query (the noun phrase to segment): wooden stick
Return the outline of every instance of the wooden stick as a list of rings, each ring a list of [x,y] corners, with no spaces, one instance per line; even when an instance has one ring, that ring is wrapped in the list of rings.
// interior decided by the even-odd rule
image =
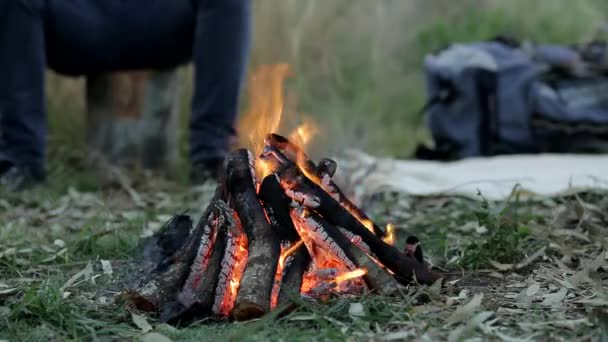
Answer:
[[[317,167],[316,171],[322,178],[326,175],[330,177],[334,176],[337,169],[337,165],[336,161],[333,160],[328,158],[323,158],[317,163]]]

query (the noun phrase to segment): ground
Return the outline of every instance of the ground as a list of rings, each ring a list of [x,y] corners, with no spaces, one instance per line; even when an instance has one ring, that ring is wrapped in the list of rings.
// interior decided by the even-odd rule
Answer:
[[[502,203],[488,203],[481,198],[475,199],[434,197],[418,198],[397,194],[379,194],[366,200],[365,208],[378,223],[393,222],[397,228],[397,244],[401,247],[407,233],[416,233],[422,242],[429,262],[446,275],[446,286],[413,286],[394,299],[371,295],[361,298],[337,298],[325,303],[307,304],[283,317],[272,316],[250,323],[201,322],[188,327],[174,327],[156,322],[155,318],[132,311],[114,299],[143,239],[159,228],[172,214],[186,211],[194,217],[199,215],[213,190],[213,186],[192,188],[143,173],[130,176],[111,168],[101,180],[73,166],[52,169],[49,184],[18,195],[4,193],[0,200],[0,340],[108,340],[141,339],[145,341],[186,340],[399,340],[417,338],[424,340],[596,340],[608,338],[608,292],[605,285],[608,278],[605,268],[607,258],[608,196],[604,193],[590,192],[543,200],[526,200],[516,196]]]

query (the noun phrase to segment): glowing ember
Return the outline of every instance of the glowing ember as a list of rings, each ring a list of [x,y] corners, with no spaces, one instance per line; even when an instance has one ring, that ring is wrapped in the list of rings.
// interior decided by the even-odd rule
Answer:
[[[218,219],[212,219],[212,223],[205,226],[205,232],[201,239],[201,242],[197,254],[193,263],[193,270],[187,280],[185,287],[194,289],[199,287],[201,283],[203,271],[207,268],[217,236],[217,229]],[[213,225],[213,230],[211,227]]]
[[[283,277],[283,272],[287,263],[287,260],[303,243],[302,239],[296,243],[289,246],[281,246],[281,253],[279,259],[271,296],[271,301],[270,305],[271,309],[276,308],[280,291],[281,281]]]
[[[384,242],[392,246],[394,246],[395,241],[394,230],[394,226],[392,223],[388,223],[386,227],[386,234],[384,238],[383,237]]]
[[[343,250],[340,249],[313,220],[307,218],[307,210],[293,209],[291,213],[292,220],[297,231],[307,248],[313,259],[313,265],[306,273],[303,278],[303,282],[301,292],[307,294],[311,294],[322,285],[333,281],[327,281],[334,278],[335,274],[348,274],[352,271],[356,270],[356,266],[346,257]],[[334,289],[338,292],[349,292],[351,287],[340,284]],[[363,285],[362,281],[358,285]]]
[[[229,273],[225,276],[226,278],[222,282],[222,275],[218,284],[218,295],[213,310],[215,314],[226,317],[230,314],[235,302],[240,281],[245,268],[248,257],[248,242],[246,236],[243,232],[238,232],[238,236],[229,231],[228,236],[229,241],[228,245],[234,244],[232,248],[227,246],[224,259],[231,262]]]
[[[367,270],[365,269],[360,268],[352,271],[343,273],[337,276],[333,281],[337,284],[335,285],[339,285],[343,282],[357,278],[364,276],[367,272]]]
[[[234,268],[233,275],[230,281],[228,290],[230,295],[236,296],[240,282],[242,274],[244,270],[246,263],[248,255],[247,245],[247,241],[246,236],[243,234],[238,237],[236,241],[237,247],[237,251],[236,253],[237,257],[237,261]]]

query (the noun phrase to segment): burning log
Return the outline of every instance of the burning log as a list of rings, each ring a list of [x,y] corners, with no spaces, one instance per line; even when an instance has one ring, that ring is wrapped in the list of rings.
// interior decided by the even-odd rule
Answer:
[[[348,199],[331,178],[337,166],[333,161],[326,159],[322,165],[318,167],[311,160],[309,156],[298,146],[292,143],[286,138],[277,134],[269,134],[265,139],[265,143],[273,148],[288,152],[295,155],[297,167],[307,178],[335,198],[338,203],[352,213],[352,215],[364,225],[368,229],[372,230],[374,234],[380,237],[384,236],[384,231],[371,220],[367,215]],[[319,173],[319,168],[323,171],[328,167],[330,172],[333,166],[333,172]]]
[[[314,226],[318,227],[324,231],[344,252],[349,259],[359,268],[365,269],[366,273],[363,277],[367,285],[372,291],[384,294],[393,294],[398,290],[399,285],[395,279],[391,277],[388,273],[358,247],[342,234],[339,228],[333,225],[315,213],[310,211],[305,211],[300,214],[304,219],[308,220],[308,224]]]
[[[288,153],[292,156],[292,160],[296,160],[300,167],[304,169],[307,172],[316,175],[316,165],[306,153],[298,146],[292,143],[285,137],[274,133],[271,133],[266,136],[264,140],[265,144],[281,151],[284,151]]]
[[[441,276],[427,269],[426,266],[407,256],[385,242],[368,229],[335,199],[319,186],[310,182],[306,183],[298,180],[297,171],[292,168],[283,172],[280,176],[287,193],[292,199],[317,212],[334,225],[344,228],[361,237],[363,241],[368,245],[371,251],[382,264],[392,271],[401,283],[408,284],[412,282],[415,276],[417,281],[423,284],[431,284],[438,280]]]
[[[403,284],[410,284],[415,279],[424,284],[434,283],[440,276],[425,267],[418,241],[408,239],[407,253],[400,252],[382,237],[382,231],[358,208],[344,196],[331,179],[336,170],[336,162],[326,158],[316,164],[296,145],[277,135],[268,135],[263,153],[256,161],[247,149],[235,151],[228,157],[225,178],[195,228],[188,216],[178,216],[158,234],[152,247],[144,249],[149,261],[144,267],[145,278],[129,294],[139,308],[159,312],[163,321],[175,322],[200,317],[232,318],[239,320],[256,318],[279,306],[288,306],[295,296],[318,298],[344,293],[355,294],[366,290],[391,295]],[[256,173],[266,176],[260,184],[256,179]]]
[[[253,165],[254,161],[250,152],[243,149],[234,152],[229,156],[227,166],[227,186],[237,213],[248,239],[248,260],[241,280],[232,314],[235,319],[244,320],[259,317],[266,313],[270,310],[270,298],[280,252],[280,245],[268,222],[263,208],[259,201],[256,191]]]
[[[291,216],[298,232],[302,237],[312,257],[319,260],[315,261],[322,267],[327,266],[327,262],[321,262],[323,258],[329,256],[329,264],[332,264],[338,261],[340,266],[349,270],[353,270],[357,267],[353,261],[347,255],[343,246],[333,239],[331,237],[320,223],[312,219],[305,208],[300,205],[298,205],[291,210]],[[333,265],[329,265],[329,267],[333,267]]]

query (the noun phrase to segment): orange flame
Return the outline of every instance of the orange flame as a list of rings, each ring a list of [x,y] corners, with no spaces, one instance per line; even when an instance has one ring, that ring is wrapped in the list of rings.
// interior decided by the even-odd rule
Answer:
[[[384,238],[383,237],[384,242],[392,246],[394,246],[395,240],[394,230],[394,226],[392,223],[388,223],[386,227],[386,234]]]
[[[249,108],[242,117],[239,123],[239,131],[242,133],[241,138],[241,144],[253,151],[255,155],[259,155],[263,148],[263,139],[267,133],[278,132],[281,125],[284,107],[284,90],[283,85],[285,78],[292,75],[289,64],[277,64],[275,65],[264,65],[257,68],[252,74],[249,85],[249,97],[250,99]]]
[[[373,223],[371,220],[362,218],[355,212],[347,208],[351,214],[361,222],[369,231],[374,232]]]
[[[264,159],[257,158],[255,162],[256,176],[260,183],[262,182],[264,178],[272,173],[272,168],[271,163],[266,160],[262,160]]]
[[[263,148],[264,137],[269,133],[280,133],[284,129],[292,128],[293,123],[284,123],[286,95],[284,87],[284,82],[286,78],[293,76],[293,72],[289,64],[276,64],[274,65],[262,65],[253,71],[249,83],[249,102],[247,111],[241,117],[238,127],[240,133],[241,145],[253,151],[254,155],[259,155]],[[305,148],[319,131],[318,127],[309,118],[304,118],[302,123],[288,135],[291,140],[302,148]]]
[[[319,133],[319,128],[309,119],[304,119],[303,123],[293,130],[289,136],[289,140],[293,143],[300,147],[300,148],[305,149],[312,140],[315,135]]]

